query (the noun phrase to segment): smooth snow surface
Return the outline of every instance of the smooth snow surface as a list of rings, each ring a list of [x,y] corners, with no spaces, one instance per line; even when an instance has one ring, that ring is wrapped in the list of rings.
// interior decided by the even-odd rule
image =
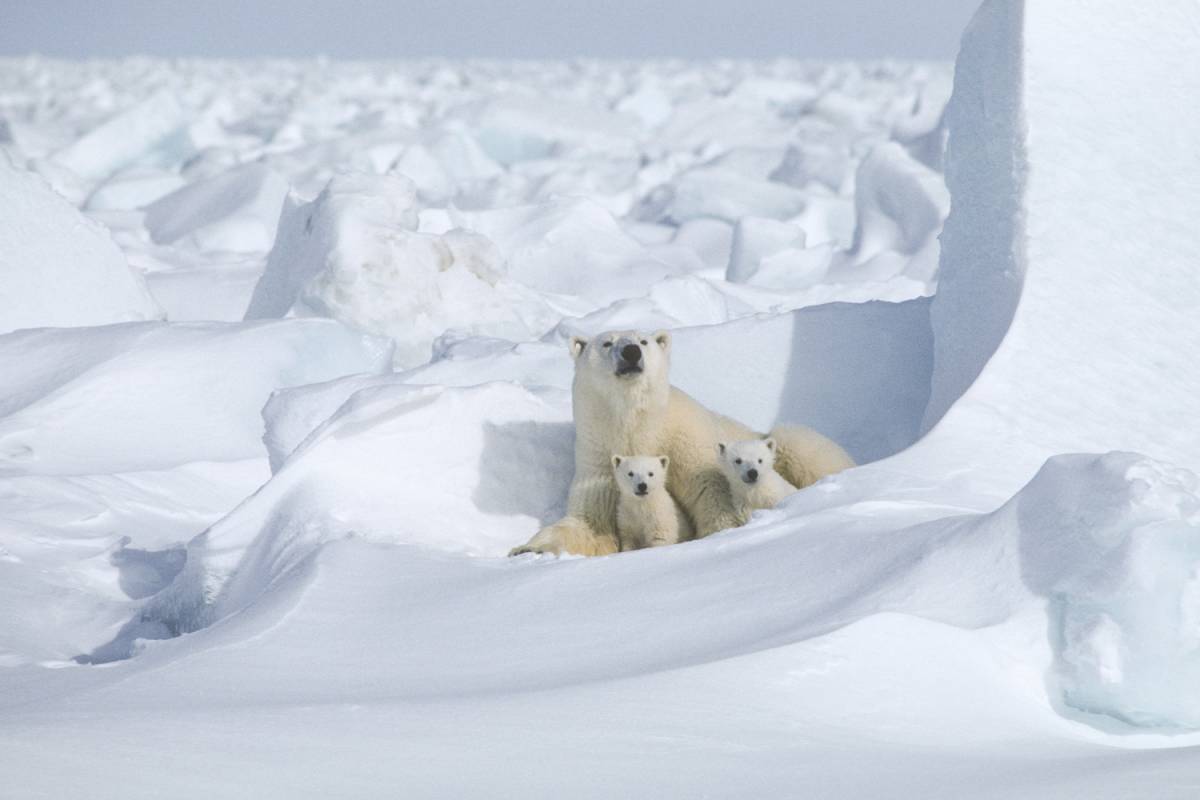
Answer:
[[[1200,10],[1183,0],[1161,3],[1153,17],[1112,0],[1033,4],[988,0],[967,32],[952,84],[948,65],[760,63],[110,63],[0,62],[0,200],[6,286],[0,317],[0,487],[0,797],[205,797],[1194,797],[1200,788],[1200,439],[1192,419],[1200,388],[1196,218]],[[503,555],[563,512],[573,461],[568,337],[627,327],[673,329],[671,380],[707,405],[763,430],[780,421],[808,424],[839,440],[860,463],[707,540],[593,559]]]

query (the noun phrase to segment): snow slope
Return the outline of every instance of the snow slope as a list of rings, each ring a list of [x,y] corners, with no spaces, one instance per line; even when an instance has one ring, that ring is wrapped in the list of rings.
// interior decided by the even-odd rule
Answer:
[[[1186,403],[1196,392],[1188,265],[1197,251],[1193,165],[1196,7],[1171,1],[1153,19],[1110,0],[1033,4],[988,0],[966,34],[944,120],[945,74],[923,65],[479,65],[272,65],[253,75],[219,63],[190,65],[187,80],[161,66],[158,80],[186,84],[183,134],[146,144],[132,162],[54,174],[84,197],[131,170],[164,168],[186,181],[178,219],[260,219],[261,207],[204,189],[256,158],[292,185],[273,246],[231,255],[203,237],[155,237],[139,208],[95,209],[152,288],[175,281],[169,308],[226,313],[231,270],[257,281],[247,316],[308,319],[19,332],[0,338],[0,362],[25,374],[0,424],[12,424],[8,472],[0,476],[0,660],[0,765],[16,796],[365,796],[1193,797],[1199,780],[1200,485]],[[501,556],[561,511],[572,453],[566,336],[620,326],[675,328],[672,379],[704,402],[762,428],[780,419],[811,424],[843,441],[865,465],[817,484],[739,529],[682,545],[595,559]],[[135,114],[78,110],[58,118],[17,90],[6,100],[13,143],[33,164]],[[72,70],[34,62],[8,66],[12,84],[40,70],[51,92],[80,86]],[[98,77],[88,90],[106,105],[113,85]],[[38,422],[73,420],[62,434]]]

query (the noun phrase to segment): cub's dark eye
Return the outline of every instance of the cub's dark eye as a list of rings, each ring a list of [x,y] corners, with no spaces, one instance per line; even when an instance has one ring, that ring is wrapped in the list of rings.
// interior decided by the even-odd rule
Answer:
[[[649,477],[653,477],[655,473],[651,472],[647,474]]]
[[[633,477],[634,475],[634,473],[633,472],[629,472],[628,475],[629,477]]]
[[[648,344],[647,340],[641,340],[640,344],[644,346],[647,346]]]
[[[603,347],[608,348],[612,347],[612,343],[611,341],[607,341],[603,343]]]
[[[739,458],[735,460],[735,462],[737,465],[741,465],[743,462],[743,460]]]
[[[759,458],[758,461],[759,464],[763,463],[763,459]]]

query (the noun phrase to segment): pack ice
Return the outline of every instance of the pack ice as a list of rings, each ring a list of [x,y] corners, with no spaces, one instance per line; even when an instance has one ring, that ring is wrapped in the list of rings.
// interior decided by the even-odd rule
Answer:
[[[1183,0],[1159,3],[1152,17],[1115,0],[987,1],[966,31],[952,77],[944,64],[770,62],[270,64],[142,61],[73,65],[33,58],[0,62],[0,255],[6,287],[0,312],[0,795],[35,796],[407,796],[1191,797],[1200,778],[1200,429],[1191,421],[1200,388],[1196,216],[1200,10]],[[821,482],[735,529],[695,542],[595,559],[503,556],[563,511],[574,456],[567,337],[623,327],[673,328],[672,381],[708,406],[762,429],[778,421],[808,423],[842,443],[862,465]]]

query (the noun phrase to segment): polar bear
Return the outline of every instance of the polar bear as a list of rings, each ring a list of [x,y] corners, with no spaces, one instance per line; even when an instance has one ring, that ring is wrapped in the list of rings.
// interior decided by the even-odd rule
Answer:
[[[670,461],[667,456],[640,456],[614,455],[612,461],[614,479],[618,487],[617,529],[620,551],[626,551],[678,543],[693,538],[692,524],[666,489],[666,478]]]
[[[612,455],[623,453],[662,453],[670,459],[667,489],[688,515],[698,538],[739,525],[728,484],[718,464],[717,442],[747,439],[762,435],[731,419],[711,411],[669,383],[671,335],[665,331],[650,333],[628,330],[603,333],[590,339],[573,336],[568,346],[575,363],[572,400],[575,425],[575,473],[568,493],[566,517],[540,530],[527,543],[512,550],[510,555],[532,552],[602,555],[617,552],[619,543],[616,526],[617,490],[611,468]],[[802,488],[825,476],[853,466],[854,462],[836,443],[808,428],[780,425],[771,434],[776,443],[778,471],[793,485]]]
[[[718,444],[718,457],[723,472],[729,483],[736,513],[744,525],[754,510],[773,508],[784,499],[799,490],[775,471],[776,442],[771,437],[764,439],[752,439],[735,442]]]

